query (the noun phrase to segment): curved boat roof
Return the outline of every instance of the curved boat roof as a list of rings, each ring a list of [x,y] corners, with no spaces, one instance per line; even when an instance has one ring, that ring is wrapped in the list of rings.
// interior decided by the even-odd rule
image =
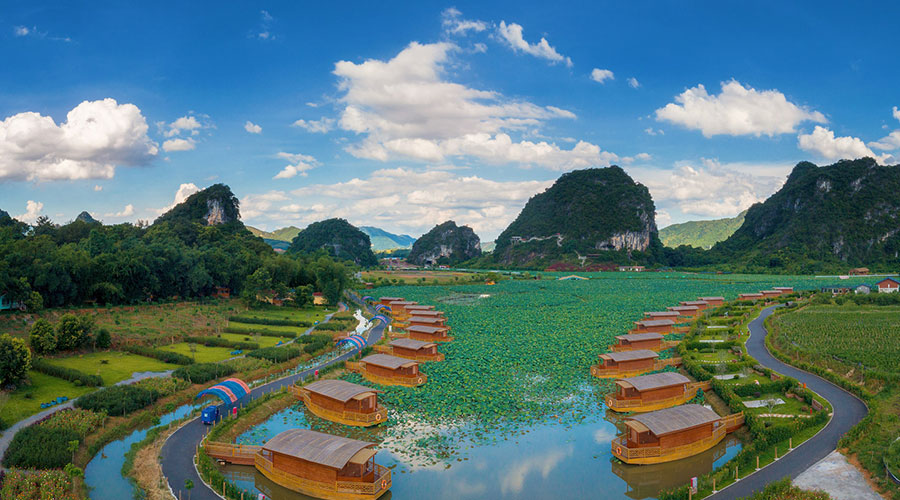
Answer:
[[[310,462],[336,469],[342,469],[361,451],[374,446],[372,443],[326,434],[306,429],[292,429],[280,433],[263,445],[263,449],[295,457]]]
[[[701,405],[693,404],[679,406],[633,416],[626,419],[626,423],[636,422],[642,425],[657,437],[685,430],[719,420],[721,417],[713,411]]]
[[[633,387],[638,391],[642,391],[667,387],[689,383],[689,379],[683,375],[673,372],[663,372],[661,373],[625,378],[616,381],[617,384],[624,385],[629,385]]]
[[[360,395],[366,394],[384,392],[375,389],[342,380],[333,379],[316,381],[306,385],[302,388],[309,391],[344,403]]]
[[[362,362],[394,370],[401,367],[412,364],[417,364],[416,361],[384,354],[374,354],[366,357],[361,360]]]
[[[422,348],[430,347],[435,345],[434,343],[428,342],[405,338],[398,338],[391,341],[389,345],[409,349],[418,350]]]

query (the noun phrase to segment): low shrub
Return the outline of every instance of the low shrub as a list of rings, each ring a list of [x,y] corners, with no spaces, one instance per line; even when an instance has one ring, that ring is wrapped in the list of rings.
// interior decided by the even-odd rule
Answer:
[[[36,358],[32,364],[32,368],[41,373],[63,379],[75,383],[79,383],[84,386],[99,387],[103,385],[101,376],[87,374],[76,369],[55,365],[42,358]]]
[[[348,329],[348,324],[344,322],[328,322],[326,323],[320,323],[315,326],[315,330],[326,331],[339,331]]]
[[[74,431],[83,438],[101,426],[106,421],[107,415],[102,412],[96,412],[85,409],[67,409],[52,414],[40,423],[41,427],[52,429],[61,429]]]
[[[183,365],[191,365],[194,361],[188,356],[174,352],[145,346],[126,346],[122,348],[127,352],[156,359],[167,363]]]
[[[312,354],[324,348],[332,343],[333,340],[330,334],[312,334],[298,337],[297,343],[298,342],[304,345],[303,350],[308,354]]]
[[[236,322],[250,324],[254,324],[274,326],[293,326],[303,328],[307,328],[313,325],[312,323],[307,321],[285,320],[274,319],[245,316],[232,316],[228,318],[229,322]]]
[[[72,486],[71,480],[63,470],[28,471],[11,470],[4,476],[2,486],[0,490],[0,498],[4,499],[29,500],[42,500],[46,499],[63,500],[75,500],[81,497],[75,491]]]
[[[263,328],[236,326],[230,325],[223,330],[227,333],[233,333],[245,335],[249,334],[251,335],[258,334],[262,336],[281,337],[290,337],[296,334],[289,332],[274,330]]]
[[[8,468],[47,469],[61,468],[72,461],[72,454],[69,450],[70,442],[79,441],[82,437],[75,431],[70,429],[47,427],[40,425],[34,425],[20,430],[13,438],[3,460],[3,465]]]
[[[230,363],[197,363],[176,369],[173,373],[173,377],[187,381],[191,383],[202,383],[235,373],[235,370]]]
[[[269,347],[251,351],[245,354],[248,356],[259,359],[263,359],[277,363],[281,363],[300,356],[301,352],[299,348],[295,347]]]
[[[158,391],[134,384],[130,385],[108,387],[95,392],[84,395],[75,401],[75,406],[97,412],[103,411],[112,416],[121,416],[141,409],[155,402],[161,396]]]
[[[218,337],[200,336],[202,337],[187,337],[183,340],[188,343],[195,343],[211,347],[226,347],[243,350],[250,350],[257,349],[260,347],[258,343],[254,342],[248,342],[232,341]]]

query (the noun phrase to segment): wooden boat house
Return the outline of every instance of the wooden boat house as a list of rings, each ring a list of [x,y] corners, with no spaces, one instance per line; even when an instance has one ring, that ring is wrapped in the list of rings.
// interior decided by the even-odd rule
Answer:
[[[407,359],[423,362],[435,362],[444,360],[444,354],[437,351],[437,347],[436,343],[406,338],[398,338],[393,340],[387,345],[374,345],[375,349],[386,354]]]
[[[419,304],[415,304],[406,306],[406,310],[410,312],[410,313],[420,311],[430,311],[435,309],[435,306],[431,305]]]
[[[640,375],[651,371],[660,370],[666,366],[676,366],[681,364],[681,358],[671,358],[660,361],[658,353],[650,350],[643,349],[624,352],[603,353],[599,355],[599,364],[591,366],[591,375],[601,378],[619,378]]]
[[[433,326],[411,325],[406,328],[406,334],[409,339],[419,340],[429,342],[448,342],[454,339],[449,335],[450,327],[440,326]]]
[[[743,293],[739,295],[738,300],[745,301],[752,301],[764,298],[764,295],[761,293]]]
[[[376,425],[387,420],[387,410],[377,402],[377,394],[383,391],[341,380],[335,379],[316,381],[301,387],[291,386],[292,392],[303,400],[309,410],[321,418],[346,425],[364,427]]]
[[[279,434],[262,446],[256,457],[255,465],[260,472],[274,482],[292,490],[314,497],[326,499],[377,499],[391,488],[391,470],[374,462],[375,455],[374,444],[303,429],[292,429]]]
[[[389,306],[391,310],[391,314],[393,318],[398,319],[408,319],[411,315],[409,311],[405,307],[418,304],[416,303],[418,302],[401,300],[402,301],[395,301],[391,302]]]
[[[774,287],[771,289],[780,291],[783,294],[788,294],[793,293],[794,290],[793,287]]]
[[[359,372],[366,379],[382,385],[397,385],[409,387],[415,387],[423,385],[427,380],[427,376],[419,371],[418,362],[403,358],[379,353],[370,355],[357,362],[347,362],[346,367],[350,370]]]
[[[651,333],[668,334],[673,332],[675,322],[671,319],[654,319],[650,320],[642,320],[634,322],[635,326],[629,333],[635,334],[642,333]]]
[[[673,322],[678,320],[680,314],[676,311],[657,311],[655,312],[645,312],[644,315],[645,319],[659,320],[662,319],[671,319]]]
[[[385,306],[390,307],[390,303],[398,301],[403,301],[404,299],[400,297],[380,297],[379,299],[379,303]]]
[[[612,352],[624,352],[638,350],[660,351],[676,346],[678,341],[665,341],[662,334],[656,333],[636,333],[632,334],[620,335],[615,337],[617,343],[611,346]]]
[[[606,396],[605,401],[608,408],[617,412],[648,412],[680,405],[695,397],[698,389],[710,390],[710,382],[691,382],[686,376],[673,372],[660,373],[620,379],[616,381],[616,388],[615,392]]]
[[[427,318],[436,317],[443,318],[443,312],[435,310],[409,310],[411,317],[422,317]]]
[[[718,296],[712,296],[710,297],[699,297],[699,300],[704,301],[708,303],[710,307],[715,307],[722,306],[725,301],[724,297]]]
[[[708,301],[702,300],[696,300],[692,301],[681,301],[680,304],[682,306],[697,306],[700,311],[707,309],[710,305]]]
[[[690,404],[635,415],[624,419],[625,433],[615,438],[611,443],[613,455],[625,463],[634,464],[652,464],[672,461],[698,454],[711,448],[721,441],[727,433],[736,429],[743,424],[743,414],[739,413],[725,417],[721,417],[705,406]]]
[[[409,318],[408,322],[410,326],[424,326],[437,327],[450,328],[445,325],[447,320],[447,319],[441,316],[422,316],[414,315]]]
[[[777,297],[781,295],[781,291],[777,290],[762,290],[761,292],[764,298],[770,298]]]
[[[700,308],[691,304],[690,306],[674,306],[666,308],[670,311],[673,311],[678,313],[680,317],[694,318],[700,314]]]

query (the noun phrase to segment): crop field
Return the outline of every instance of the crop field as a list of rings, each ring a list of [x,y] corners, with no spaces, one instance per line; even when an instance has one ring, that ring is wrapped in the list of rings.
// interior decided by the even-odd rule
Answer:
[[[0,418],[7,424],[11,424],[38,412],[42,410],[40,407],[41,403],[47,402],[61,396],[65,396],[71,399],[96,390],[95,387],[78,386],[71,382],[30,370],[27,375],[33,385],[21,387],[10,393],[6,393],[5,400],[0,403]]]
[[[275,346],[280,340],[283,344],[293,339],[292,338],[284,337],[283,338],[258,335],[250,335],[230,333],[225,333],[218,335],[222,338],[234,342],[254,342],[259,344],[261,348]]]
[[[133,372],[162,371],[177,369],[178,365],[169,364],[155,359],[124,352],[112,351],[103,351],[76,355],[60,358],[52,358],[46,359],[52,364],[77,370],[90,375],[101,375],[105,386],[113,385],[117,382],[131,378]]]
[[[241,313],[241,316],[263,319],[302,321],[312,323],[316,321],[321,321],[327,314],[335,312],[337,308],[307,307],[303,308],[281,307],[270,307],[272,308],[254,309]]]
[[[782,277],[694,275],[654,273],[607,273],[589,281],[505,280],[494,286],[478,285],[411,287],[382,287],[371,296],[399,296],[425,304],[433,304],[444,311],[456,340],[438,347],[447,360],[420,366],[430,380],[420,389],[381,387],[386,392],[379,397],[393,413],[388,427],[415,421],[435,428],[459,430],[461,437],[489,439],[497,430],[511,435],[537,423],[578,423],[597,411],[603,395],[614,383],[590,377],[589,368],[613,341],[613,337],[626,332],[644,311],[658,310],[703,295],[721,295],[733,299],[737,294],[781,285],[807,289],[815,286],[815,279]],[[442,443],[455,442],[444,433],[433,438]],[[344,377],[358,383],[366,383],[359,375],[351,374]]]
[[[830,306],[811,306],[790,314],[777,316],[774,321],[781,341],[790,343],[801,349],[820,355],[834,356],[848,365],[861,365],[867,368],[885,371],[898,371],[900,356],[900,343],[897,336],[900,331],[900,307],[892,306],[858,306],[851,303],[840,307]]]

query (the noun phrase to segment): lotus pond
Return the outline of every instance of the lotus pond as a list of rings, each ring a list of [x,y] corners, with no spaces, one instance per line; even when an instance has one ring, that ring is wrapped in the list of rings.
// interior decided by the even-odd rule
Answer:
[[[706,453],[670,464],[631,467],[613,461],[609,442],[617,433],[618,417],[604,409],[602,398],[614,382],[590,377],[589,368],[613,341],[613,336],[625,333],[644,311],[658,310],[700,296],[721,295],[732,299],[738,294],[784,285],[802,289],[820,286],[820,280],[807,277],[719,275],[695,275],[679,273],[603,273],[588,281],[529,280],[502,281],[495,285],[385,287],[375,290],[375,296],[400,296],[426,304],[434,304],[444,311],[456,340],[440,346],[446,361],[421,365],[430,380],[421,388],[381,387],[380,401],[390,410],[388,422],[374,429],[359,429],[333,424],[311,415],[298,403],[238,437],[240,443],[261,444],[283,430],[303,427],[378,443],[378,462],[394,469],[393,498],[560,498],[651,498],[661,490],[680,485],[724,462],[740,450],[740,443],[731,437]],[[246,466],[226,469],[241,487],[266,494],[275,499],[304,497],[275,486]],[[372,385],[355,373],[343,377],[357,383]]]

